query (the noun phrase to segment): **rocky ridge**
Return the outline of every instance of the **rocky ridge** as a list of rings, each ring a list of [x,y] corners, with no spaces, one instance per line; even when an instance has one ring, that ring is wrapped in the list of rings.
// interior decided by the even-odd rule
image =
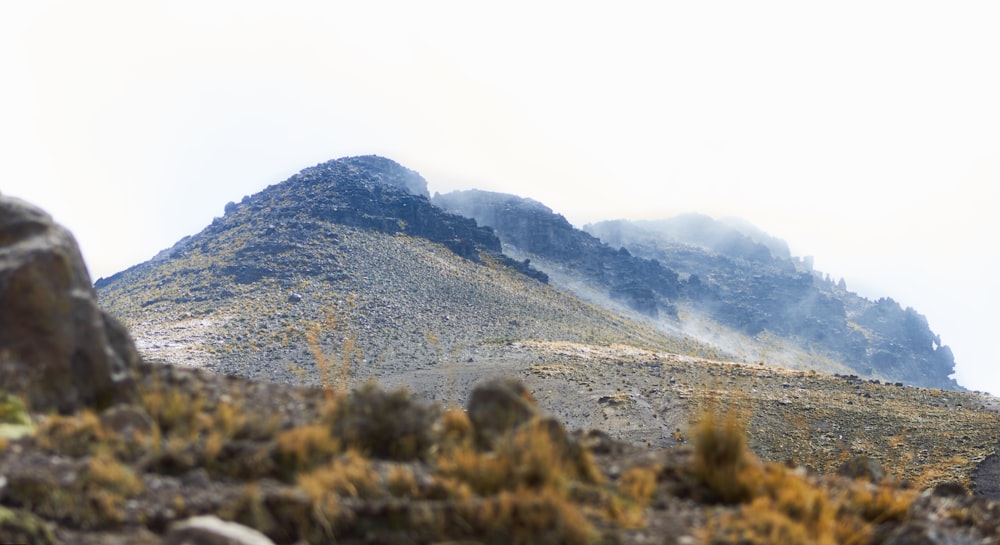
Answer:
[[[162,365],[137,365],[132,383],[117,381],[111,407],[101,403],[60,414],[35,410],[19,401],[33,389],[5,381],[0,397],[0,542],[178,545],[192,539],[240,544],[331,543],[646,543],[655,539],[673,543],[985,543],[1000,540],[1000,504],[968,493],[999,477],[989,460],[1000,425],[994,397],[887,385],[859,379],[712,361],[636,347],[659,337],[630,345],[540,340],[496,343],[495,368],[469,360],[436,372],[468,395],[464,410],[448,409],[370,384],[348,390],[349,380],[318,388],[303,388]],[[622,443],[597,430],[568,433],[565,424],[594,420],[632,434]],[[455,267],[467,261],[441,246],[433,258]],[[0,307],[3,321],[33,293],[14,291],[12,305]],[[73,335],[89,327],[57,314],[58,324]],[[55,292],[48,300],[58,309],[74,299],[75,293]],[[404,378],[417,389],[449,390],[413,376]],[[1,249],[22,239],[0,229]],[[510,280],[539,283],[501,265]],[[186,268],[161,270],[169,278],[184,278]],[[4,357],[0,372],[24,364]],[[473,389],[456,384],[469,375],[478,382]],[[507,376],[483,381],[486,372]],[[121,340],[105,337],[105,349]],[[10,422],[22,432],[8,436]]]
[[[665,335],[546,286],[546,277],[524,261],[515,261],[500,252],[500,243],[491,230],[478,226],[473,220],[443,212],[418,193],[425,191],[418,176],[383,158],[341,159],[312,168],[227,208],[227,213],[200,233],[187,238],[153,260],[96,282],[102,304],[129,326],[140,347],[150,357],[261,379],[319,385],[323,379],[317,354],[351,368],[355,377],[376,376],[384,378],[416,369],[441,367],[443,361],[488,361],[499,346],[523,339],[630,343],[646,347],[714,357],[720,352],[682,335]],[[385,184],[384,180],[409,180],[409,184]]]
[[[872,301],[849,291],[843,279],[836,281],[812,268],[810,260],[792,257],[784,243],[745,224],[734,227],[704,216],[683,216],[658,222],[601,222],[584,228],[612,245],[627,248],[637,255],[670,263],[687,279],[687,294],[692,306],[717,321],[754,337],[764,332],[792,340],[800,346],[826,353],[844,362],[860,376],[924,386],[959,388],[949,376],[954,373],[953,353],[930,328],[926,317],[911,308],[904,308],[888,296]]]
[[[505,194],[474,190],[466,190],[434,195],[432,202],[444,210],[475,219],[479,224],[493,228],[506,246],[507,250],[543,258],[548,262],[574,271],[587,281],[600,287],[613,299],[647,316],[676,315],[674,304],[682,287],[675,272],[657,261],[634,257],[625,249],[613,249],[596,238],[575,228],[563,217],[537,201]]]
[[[656,222],[603,222],[578,230],[550,209],[535,201],[505,194],[471,190],[433,196],[433,202],[448,211],[474,218],[479,224],[493,227],[504,245],[502,250],[545,271],[557,286],[606,307],[609,300],[622,306],[617,311],[638,320],[649,319],[658,329],[724,338],[727,344],[718,346],[731,354],[752,354],[750,361],[780,352],[810,368],[931,387],[959,388],[953,379],[954,361],[951,351],[929,328],[926,318],[911,308],[904,309],[888,297],[872,302],[848,291],[842,282],[835,283],[812,269],[807,260],[791,257],[786,244],[741,221],[730,225],[702,216],[689,216]]]

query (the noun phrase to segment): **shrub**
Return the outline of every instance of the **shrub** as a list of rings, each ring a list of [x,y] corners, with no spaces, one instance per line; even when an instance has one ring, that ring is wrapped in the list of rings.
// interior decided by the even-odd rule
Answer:
[[[279,477],[290,482],[295,475],[301,471],[310,469],[330,459],[342,450],[339,441],[332,437],[328,426],[321,424],[314,424],[297,427],[280,433],[277,438],[277,446],[276,459]]]
[[[719,425],[714,414],[709,410],[693,431],[694,452],[692,462],[693,473],[698,482],[704,486],[709,495],[708,500],[730,504],[743,502],[752,498],[756,493],[755,489],[760,463],[748,449],[743,428],[737,417],[731,413],[727,415],[723,423]]]
[[[367,455],[382,459],[401,460],[425,459],[435,439],[433,429],[438,413],[438,407],[416,402],[405,389],[388,392],[369,382],[334,407],[327,418],[332,428],[333,435],[342,441],[345,446],[356,449]]]

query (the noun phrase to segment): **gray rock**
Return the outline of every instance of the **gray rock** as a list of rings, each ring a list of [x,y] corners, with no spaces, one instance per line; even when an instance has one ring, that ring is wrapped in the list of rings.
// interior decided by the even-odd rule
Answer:
[[[274,545],[274,542],[258,531],[236,523],[223,521],[217,517],[209,515],[190,518],[173,524],[164,540],[162,545]]]
[[[874,483],[881,481],[884,475],[884,471],[879,461],[870,457],[861,455],[853,457],[845,461],[838,470],[839,475],[850,478],[867,480]]]
[[[923,521],[911,521],[903,524],[890,533],[884,541],[884,545],[975,545],[994,542],[979,539],[958,529]]]
[[[104,429],[111,430],[122,436],[131,437],[138,435],[149,437],[153,431],[153,421],[149,414],[142,409],[132,405],[118,405],[103,412],[100,416],[100,421]]]
[[[521,383],[513,379],[492,379],[476,385],[470,395],[467,406],[467,412],[475,431],[478,443],[484,447],[489,447],[496,438],[527,422],[536,416],[540,416],[540,412],[526,387]]]
[[[0,382],[6,390],[23,397],[32,410],[55,410],[71,412],[83,406],[104,408],[116,402],[133,400],[137,397],[134,376],[139,359],[133,343],[124,327],[99,309],[90,278],[75,240],[67,230],[55,224],[46,212],[18,199],[0,196]]]

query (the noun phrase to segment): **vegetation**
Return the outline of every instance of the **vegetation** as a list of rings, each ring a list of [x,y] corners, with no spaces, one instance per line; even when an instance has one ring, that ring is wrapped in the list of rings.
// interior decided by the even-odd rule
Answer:
[[[630,538],[667,520],[681,521],[668,529],[676,536],[688,535],[705,544],[819,543],[861,545],[875,543],[917,516],[918,487],[907,487],[890,477],[876,482],[763,461],[750,450],[746,426],[754,417],[741,411],[750,401],[738,400],[720,414],[720,404],[705,407],[696,424],[681,433],[691,443],[654,453],[644,448],[597,439],[601,436],[568,434],[557,420],[539,415],[511,428],[488,446],[476,442],[476,428],[462,408],[439,409],[400,391],[386,391],[371,383],[352,391],[304,390],[242,381],[178,369],[147,367],[140,412],[149,415],[148,427],[120,424],[124,417],[86,411],[72,415],[38,415],[39,424],[33,437],[17,440],[20,456],[0,451],[0,460],[8,479],[4,507],[26,510],[55,527],[57,540],[88,534],[143,531],[148,543],[169,521],[207,512],[259,529],[277,543],[317,543],[365,538],[391,543],[471,540],[486,543],[557,543],[594,544]],[[962,507],[950,515],[954,527],[989,536],[977,507]],[[72,463],[51,466],[57,457]],[[556,364],[545,369],[565,372]]]

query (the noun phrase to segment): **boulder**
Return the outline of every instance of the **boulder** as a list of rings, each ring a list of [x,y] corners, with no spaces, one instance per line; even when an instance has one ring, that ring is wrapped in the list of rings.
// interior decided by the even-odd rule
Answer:
[[[529,391],[523,384],[513,379],[491,379],[476,385],[470,395],[467,406],[468,416],[473,425],[478,445],[488,449],[497,438],[538,416],[542,416]]]
[[[838,474],[844,477],[869,481],[873,483],[877,483],[881,481],[884,475],[884,471],[878,460],[864,455],[859,455],[851,458],[845,461],[838,470]]]
[[[38,208],[18,199],[0,196],[0,388],[22,397],[32,411],[54,410],[67,413],[85,406],[101,409],[119,401],[126,402],[137,398],[134,374],[139,362],[139,356],[125,328],[98,308],[96,294],[76,242],[67,230],[53,222],[50,216]]]
[[[195,517],[173,524],[164,540],[164,545],[274,545],[274,542],[258,531],[236,523],[223,521],[217,517],[209,515]]]

